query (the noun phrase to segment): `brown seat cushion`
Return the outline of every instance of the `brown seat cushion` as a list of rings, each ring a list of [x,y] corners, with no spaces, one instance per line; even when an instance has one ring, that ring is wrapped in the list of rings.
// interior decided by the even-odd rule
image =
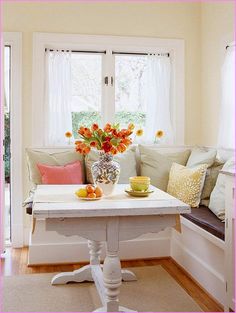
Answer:
[[[191,213],[187,214],[180,215],[197,225],[210,233],[215,236],[223,240],[224,240],[225,236],[225,223],[224,223],[217,218],[206,206],[199,206],[199,208],[191,208]]]

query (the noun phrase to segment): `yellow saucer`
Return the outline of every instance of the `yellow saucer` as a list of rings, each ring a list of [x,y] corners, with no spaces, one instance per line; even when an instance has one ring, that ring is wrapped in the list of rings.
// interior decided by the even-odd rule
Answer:
[[[145,197],[150,196],[148,195],[154,192],[154,190],[141,191],[137,191],[130,189],[132,188],[128,188],[124,190],[126,191],[125,192],[131,196],[138,197]]]

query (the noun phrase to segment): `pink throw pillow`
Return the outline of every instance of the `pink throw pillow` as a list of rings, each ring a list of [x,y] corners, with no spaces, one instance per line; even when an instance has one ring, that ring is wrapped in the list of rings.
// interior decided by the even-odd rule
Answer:
[[[42,178],[42,184],[82,184],[83,182],[81,165],[80,161],[76,161],[76,162],[71,163],[61,166],[52,166],[39,163],[37,163],[37,166],[41,174]]]

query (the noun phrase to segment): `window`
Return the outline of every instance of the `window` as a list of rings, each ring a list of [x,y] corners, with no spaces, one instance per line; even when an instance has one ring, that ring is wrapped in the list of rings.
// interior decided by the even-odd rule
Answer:
[[[73,134],[75,139],[77,136],[77,132],[78,126],[83,124],[90,127],[92,123],[96,123],[101,124],[101,115],[102,93],[102,56],[98,55],[77,53],[72,53],[71,62],[71,81],[72,85],[71,98],[72,127]]]
[[[147,67],[147,56],[129,56],[117,55],[115,58],[115,123],[119,123],[123,127],[127,126],[127,124],[131,122],[138,126],[143,128],[145,127],[147,106],[146,92],[147,88],[147,77],[146,73]]]
[[[165,136],[163,143],[183,143],[184,134],[183,127],[184,123],[183,90],[184,81],[183,54],[183,41],[148,38],[142,38],[51,34],[36,33],[34,37],[33,80],[33,133],[35,145],[54,146],[65,146],[67,141],[64,135],[66,131],[72,131],[75,139],[77,135],[77,130],[81,124],[89,126],[95,122],[103,125],[107,122],[119,123],[121,127],[126,127],[128,123],[133,122],[137,128],[143,128],[145,136],[142,137],[145,142],[153,142],[155,133],[159,129],[164,130]],[[44,134],[40,133],[39,129],[44,129]]]
[[[218,139],[218,146],[222,148],[231,148],[231,149],[235,147],[235,45],[233,44],[227,47],[224,63],[222,69],[222,86],[221,95],[222,93],[221,102],[221,108]]]

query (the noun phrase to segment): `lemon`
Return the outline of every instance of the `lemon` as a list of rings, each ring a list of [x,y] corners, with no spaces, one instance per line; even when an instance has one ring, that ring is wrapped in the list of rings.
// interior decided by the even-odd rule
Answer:
[[[75,192],[78,197],[84,197],[82,198],[87,197],[87,190],[84,188],[80,188],[82,189],[79,189]]]

